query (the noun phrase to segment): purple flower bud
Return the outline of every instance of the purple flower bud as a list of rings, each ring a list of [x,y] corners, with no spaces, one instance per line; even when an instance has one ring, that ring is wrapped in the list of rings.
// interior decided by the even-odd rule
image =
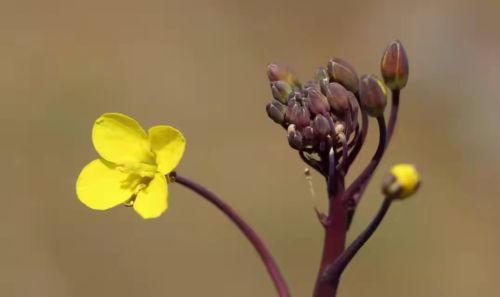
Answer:
[[[315,136],[313,128],[310,126],[306,126],[306,127],[302,129],[302,134],[304,141],[308,144],[312,144],[314,140]]]
[[[377,78],[373,75],[363,75],[361,79],[359,87],[359,92],[361,107],[369,116],[376,117],[382,115],[386,106],[387,102],[387,92],[386,88],[382,82]]]
[[[345,88],[354,93],[357,93],[358,89],[359,81],[358,76],[353,66],[346,61],[342,59],[338,58],[334,58],[328,62],[328,72],[330,79],[343,85]]]
[[[328,113],[330,109],[330,106],[326,97],[314,87],[311,87],[307,89],[308,106],[310,110],[313,114],[321,114]]]
[[[348,92],[341,84],[334,82],[328,85],[327,99],[331,107],[334,112],[340,115],[344,114],[345,111],[349,109],[349,105]]]
[[[313,124],[313,128],[315,133],[322,138],[324,138],[331,133],[331,129],[332,129],[328,120],[324,115],[318,114],[314,119]]]
[[[287,83],[283,81],[276,81],[271,83],[272,94],[273,94],[274,99],[275,99],[286,105],[289,97],[292,91],[292,90],[291,86]]]
[[[269,117],[270,118],[275,122],[279,124],[283,124],[285,121],[285,106],[280,103],[279,101],[275,100],[272,101],[272,102],[266,105],[266,110]]]
[[[349,103],[351,107],[353,119],[357,118],[358,113],[359,109],[359,105],[358,101],[356,97],[352,92],[348,91],[348,95]]]
[[[295,124],[295,126],[299,129],[300,129],[308,125],[309,125],[310,119],[310,114],[308,109],[300,104],[296,104],[292,107],[291,112],[291,119],[290,123]]]
[[[324,94],[326,94],[326,89],[329,83],[329,76],[327,71],[324,67],[320,67],[317,71],[315,76],[315,80],[316,82],[320,87],[321,92]]]
[[[409,74],[409,69],[408,58],[405,50],[400,41],[396,40],[389,44],[383,55],[381,62],[381,70],[384,81],[387,86],[392,90],[399,90],[403,88],[407,83]]]
[[[299,131],[295,130],[291,130],[288,134],[288,141],[290,146],[295,149],[299,150],[303,148],[303,139],[302,135]]]
[[[286,78],[286,73],[284,69],[278,65],[276,64],[269,64],[267,67],[267,74],[270,82],[271,81],[272,82],[282,80]]]
[[[285,118],[286,122],[290,123],[294,123],[295,121],[295,116],[296,116],[293,112],[294,109],[296,105],[300,104],[298,103],[297,103],[296,99],[292,97],[288,101],[287,106],[285,110]]]
[[[269,64],[267,68],[267,73],[269,80],[269,81],[273,82],[278,81],[283,81],[287,83],[293,88],[300,88],[300,84],[297,78],[288,67],[283,67],[276,64]]]
[[[351,110],[352,130],[355,130],[358,125],[358,121],[359,105],[358,101],[354,94],[352,92],[348,91],[348,97]]]

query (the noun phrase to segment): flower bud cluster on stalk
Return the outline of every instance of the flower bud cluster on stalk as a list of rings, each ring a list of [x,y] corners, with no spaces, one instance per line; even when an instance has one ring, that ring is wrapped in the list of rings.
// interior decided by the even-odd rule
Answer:
[[[268,116],[285,130],[289,146],[298,151],[302,160],[326,178],[329,202],[328,214],[319,214],[322,225],[326,228],[324,250],[314,294],[315,297],[330,297],[335,296],[341,273],[355,254],[373,233],[380,223],[392,202],[408,197],[415,192],[420,184],[420,178],[413,165],[403,164],[394,166],[382,187],[382,191],[386,197],[382,206],[370,225],[349,247],[345,247],[346,235],[358,204],[391,139],[397,119],[401,89],[408,83],[409,67],[406,51],[397,39],[389,44],[382,56],[381,63],[381,79],[372,74],[358,76],[357,71],[348,61],[338,58],[332,58],[325,66],[317,69],[313,80],[303,84],[289,68],[274,64],[268,66],[267,73],[273,98],[266,108]],[[354,161],[362,148],[368,133],[370,118],[375,119],[378,126],[378,135],[379,143],[371,160],[351,184],[345,186],[345,178],[351,165]],[[384,115],[390,93],[390,116],[387,122]]]

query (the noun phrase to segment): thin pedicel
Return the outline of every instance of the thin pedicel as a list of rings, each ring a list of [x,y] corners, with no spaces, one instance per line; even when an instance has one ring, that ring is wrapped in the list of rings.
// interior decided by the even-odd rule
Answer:
[[[240,230],[247,238],[254,247],[264,263],[280,297],[289,297],[291,296],[285,281],[270,252],[260,238],[255,232],[231,207],[221,200],[218,196],[201,185],[184,176],[173,173],[170,178],[177,183],[182,185],[198,194],[214,205],[228,217]]]

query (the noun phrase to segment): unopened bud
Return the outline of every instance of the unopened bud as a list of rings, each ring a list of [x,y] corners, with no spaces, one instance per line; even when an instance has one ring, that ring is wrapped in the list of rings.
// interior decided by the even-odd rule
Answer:
[[[310,126],[306,126],[302,131],[302,135],[305,142],[310,143],[312,143],[314,139],[314,131],[312,127]]]
[[[326,97],[314,87],[309,87],[307,90],[308,106],[310,110],[313,114],[321,114],[328,113],[330,109],[330,106],[328,102]]]
[[[306,107],[299,104],[295,104],[291,111],[291,119],[292,117],[291,123],[295,124],[298,129],[300,129],[310,124],[310,115],[309,111]]]
[[[347,90],[339,83],[333,82],[334,83],[329,83],[327,93],[327,99],[332,109],[336,114],[341,115],[347,110],[349,109],[349,102]]]
[[[300,83],[299,83],[297,78],[289,68],[280,66],[276,64],[269,64],[267,68],[267,73],[268,77],[271,82],[279,81],[283,81],[289,84],[293,88],[300,87]]]
[[[351,109],[353,113],[353,115],[357,115],[359,108],[359,106],[358,101],[356,97],[353,93],[348,91],[348,98]]]
[[[369,116],[376,117],[382,115],[386,106],[387,102],[387,92],[386,88],[380,80],[373,75],[363,75],[360,81],[359,92],[361,107]]]
[[[285,110],[285,118],[286,122],[291,123],[295,122],[294,121],[292,110],[293,110],[294,106],[298,104],[295,98],[290,98],[287,103],[287,106]]]
[[[327,71],[324,67],[320,67],[317,71],[315,77],[315,81],[320,87],[321,92],[324,94],[326,94],[326,90],[329,83],[329,76]]]
[[[342,59],[338,58],[334,58],[328,62],[327,68],[329,76],[332,80],[341,84],[347,89],[353,93],[357,93],[358,89],[359,81],[358,76],[353,66],[346,61]]]
[[[331,128],[330,123],[326,117],[320,114],[319,114],[314,118],[313,125],[314,132],[322,138],[324,138],[331,133]]]
[[[304,96],[301,91],[298,90],[294,90],[290,95],[288,101],[293,100],[298,101],[296,102],[301,102],[304,98]]]
[[[408,58],[405,50],[400,41],[396,40],[389,44],[384,53],[381,62],[381,70],[384,81],[387,86],[392,90],[399,90],[403,88],[407,83],[409,75],[409,69]]]
[[[292,90],[291,86],[287,83],[283,81],[276,81],[271,83],[271,87],[273,96],[274,98],[284,104],[287,104],[288,99]]]
[[[382,190],[385,195],[393,199],[403,199],[408,197],[417,191],[419,187],[421,182],[419,173],[413,165],[409,164],[399,164],[392,167],[389,174],[384,181],[382,186]]]
[[[288,141],[291,147],[295,149],[299,150],[303,148],[303,139],[302,135],[299,131],[295,130],[293,130],[288,133]]]
[[[275,122],[279,124],[283,124],[285,120],[285,106],[280,103],[279,101],[275,100],[272,101],[272,102],[266,105],[266,110],[269,117],[270,118]]]

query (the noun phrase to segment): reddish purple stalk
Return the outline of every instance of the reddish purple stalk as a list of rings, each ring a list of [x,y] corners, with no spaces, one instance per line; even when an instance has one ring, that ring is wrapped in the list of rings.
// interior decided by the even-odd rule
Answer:
[[[393,90],[392,93],[392,101],[391,112],[388,123],[387,134],[387,143],[389,143],[393,135],[395,127],[397,120],[399,107],[400,95],[400,90]]]
[[[341,196],[344,190],[344,176],[339,173],[336,169],[337,163],[333,150],[329,155],[328,189],[329,201],[329,208],[327,217],[323,221],[325,229],[323,252],[317,279],[314,291],[314,297],[330,297],[335,296],[337,289],[340,276],[328,282],[322,281],[322,276],[331,264],[341,255],[345,248],[347,230],[348,214],[348,210]]]
[[[380,161],[386,148],[387,138],[386,124],[383,116],[379,116],[377,120],[379,128],[379,144],[375,153],[370,162],[359,176],[351,185],[348,189],[344,191],[344,176],[335,175],[335,160],[330,157],[330,167],[328,183],[329,187],[329,213],[326,219],[325,229],[325,239],[323,249],[323,254],[314,292],[314,297],[335,297],[342,273],[354,256],[375,231],[386,213],[390,204],[385,202],[377,215],[365,231],[345,250],[347,233],[350,221],[355,210],[355,204],[353,209],[349,207],[349,203],[356,203],[360,199],[354,199],[356,195],[362,192]],[[394,125],[396,117],[394,115],[392,125]]]
[[[289,297],[291,296],[285,280],[271,254],[264,244],[263,242],[251,227],[228,205],[224,202],[215,194],[199,184],[186,177],[176,174],[174,178],[175,182],[180,184],[200,195],[215,206],[221,211],[238,227],[251,243],[261,258],[273,282],[280,297]]]
[[[325,273],[322,275],[323,281],[328,282],[339,283],[335,278],[340,276],[349,263],[354,257],[357,253],[368,240],[375,232],[385,216],[393,200],[391,197],[386,197],[383,202],[379,210],[376,215],[368,226],[350,245],[334,262],[333,264],[325,269]]]

